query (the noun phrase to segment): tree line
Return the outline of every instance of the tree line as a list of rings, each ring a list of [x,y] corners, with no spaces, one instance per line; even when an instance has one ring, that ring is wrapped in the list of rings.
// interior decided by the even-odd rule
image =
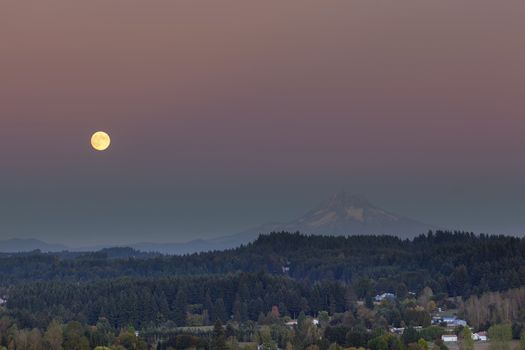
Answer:
[[[111,256],[106,252],[72,255],[52,253],[14,254],[0,257],[0,288],[26,282],[58,280],[76,282],[94,281],[122,277],[155,277],[197,275],[219,275],[238,272],[265,272],[276,275],[286,275],[294,279],[313,282],[323,280],[337,281],[347,284],[354,284],[364,277],[372,279],[378,291],[394,291],[401,281],[410,291],[418,291],[429,285],[435,293],[466,297],[490,291],[501,291],[519,287],[525,284],[525,239],[505,236],[475,235],[471,233],[438,231],[419,236],[412,240],[404,240],[390,236],[340,236],[336,237],[281,233],[262,235],[254,242],[235,249],[178,256],[142,255],[138,258],[133,252]]]

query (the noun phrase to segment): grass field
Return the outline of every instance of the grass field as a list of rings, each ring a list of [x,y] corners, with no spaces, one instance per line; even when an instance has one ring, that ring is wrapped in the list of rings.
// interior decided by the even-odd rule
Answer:
[[[474,346],[474,350],[489,350],[490,342],[476,342]],[[447,347],[448,345],[449,350],[459,350],[459,348],[458,343],[446,343]],[[511,342],[511,344],[510,349],[514,349],[519,345],[519,341],[516,340]]]

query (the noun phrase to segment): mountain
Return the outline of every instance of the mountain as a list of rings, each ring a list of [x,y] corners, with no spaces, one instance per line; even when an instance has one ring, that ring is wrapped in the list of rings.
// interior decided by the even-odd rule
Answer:
[[[343,191],[321,203],[316,207],[298,218],[287,223],[269,223],[229,236],[208,240],[223,248],[229,248],[248,243],[256,239],[259,234],[275,231],[299,232],[307,234],[338,235],[363,235],[367,234],[384,235],[393,235],[403,238],[412,238],[420,234],[440,228],[438,227],[420,222],[416,220],[387,211],[372,204],[364,197],[359,195],[351,195]]]
[[[268,223],[236,234],[210,239],[201,239],[180,243],[165,243],[143,242],[126,245],[129,247],[142,252],[156,252],[164,254],[188,254],[198,252],[229,249],[252,242],[261,234],[280,231],[297,232],[308,234],[337,235],[363,235],[367,234],[382,235],[393,235],[403,238],[412,238],[420,234],[440,228],[384,210],[372,204],[364,197],[340,192],[298,218],[286,223]],[[0,241],[0,252],[15,252],[29,251],[37,249],[44,251],[61,251],[68,248],[64,246],[48,244],[37,240],[15,240]],[[72,249],[74,251],[94,251],[112,246],[98,246],[94,247],[83,247]]]
[[[13,239],[4,240],[0,241],[0,252],[10,253],[21,252],[27,252],[36,250],[40,250],[43,252],[57,252],[67,250],[68,248],[67,246],[59,244],[52,244],[44,242],[40,240],[34,239],[18,239]]]
[[[300,217],[287,223],[268,223],[231,235],[205,240],[194,240],[182,243],[152,243],[144,242],[131,245],[132,248],[143,251],[153,251],[168,254],[184,254],[207,251],[230,249],[252,242],[261,234],[280,231],[299,232],[307,234],[340,235],[363,235],[367,234],[384,235],[393,235],[403,238],[412,238],[423,233],[440,228],[379,208],[368,201],[365,197],[357,195],[351,195],[343,191],[326,200]]]
[[[293,232],[298,231],[304,233],[338,235],[362,235],[367,234],[381,235],[386,234],[391,235],[395,235],[401,238],[412,238],[421,234],[438,228],[385,210],[372,204],[365,198],[361,196],[350,195],[345,192],[341,192],[322,203],[320,205],[299,218],[282,226],[280,230]]]

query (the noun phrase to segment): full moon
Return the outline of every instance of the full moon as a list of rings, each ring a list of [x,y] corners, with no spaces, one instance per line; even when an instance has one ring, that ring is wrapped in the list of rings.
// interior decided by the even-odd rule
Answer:
[[[98,151],[103,151],[107,149],[110,145],[111,141],[110,137],[107,133],[102,131],[98,131],[93,134],[91,138],[91,144],[94,149]]]

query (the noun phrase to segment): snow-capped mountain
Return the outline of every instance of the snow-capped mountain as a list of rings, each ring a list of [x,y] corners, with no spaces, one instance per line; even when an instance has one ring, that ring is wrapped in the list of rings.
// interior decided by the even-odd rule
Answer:
[[[372,234],[379,235],[385,234],[398,236],[402,238],[411,238],[423,233],[439,228],[384,210],[370,203],[366,198],[341,192],[333,196],[299,218],[286,223],[269,223],[235,234],[212,239],[201,239],[180,243],[161,243],[143,242],[127,245],[137,250],[148,252],[153,251],[168,254],[184,254],[204,251],[228,249],[254,241],[259,235],[277,231],[299,232],[307,234],[346,235]],[[0,242],[0,252],[28,251],[38,249],[45,251],[58,251],[68,249],[63,246],[51,246],[43,242],[32,240],[23,241],[12,240]],[[99,247],[68,248],[75,251],[97,250],[106,246],[97,246]]]
[[[420,234],[440,228],[384,210],[372,204],[364,196],[350,195],[343,191],[333,196],[302,216],[287,223],[269,223],[242,232],[237,234],[207,241],[216,244],[222,248],[236,246],[247,243],[256,239],[258,235],[275,231],[301,232],[306,234],[349,235],[371,234],[378,235],[394,235],[404,238],[412,238]]]
[[[385,234],[396,235],[406,239],[437,228],[391,212],[375,206],[362,196],[350,195],[345,192],[341,192],[322,203],[320,205],[299,218],[281,227],[286,231],[299,231],[305,233],[320,234],[343,235],[372,234]]]

